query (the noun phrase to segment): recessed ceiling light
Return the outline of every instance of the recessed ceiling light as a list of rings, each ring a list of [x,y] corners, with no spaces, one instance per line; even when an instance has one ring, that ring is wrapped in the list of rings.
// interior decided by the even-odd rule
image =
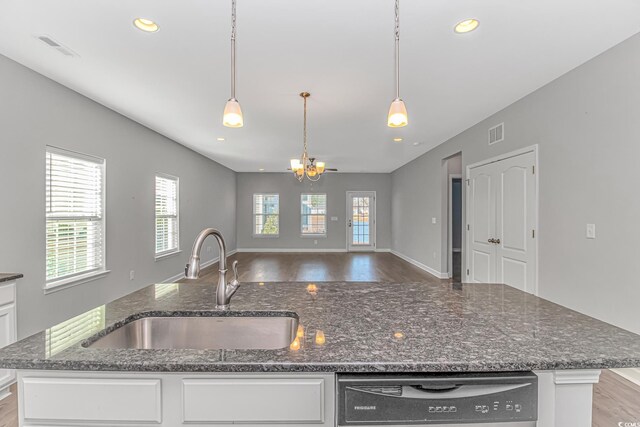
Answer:
[[[402,142],[403,140],[403,138],[397,137],[398,138],[394,138],[393,141],[396,142]]]
[[[159,28],[158,24],[151,20],[144,18],[136,18],[133,22],[134,26],[139,29],[146,32],[155,32],[159,30]]]
[[[468,19],[458,23],[454,28],[454,31],[459,34],[462,34],[470,32],[476,30],[479,25],[479,21],[475,19]]]
[[[413,146],[419,146],[420,144],[420,142],[415,142],[414,141]]]
[[[223,137],[219,137],[218,136],[217,141],[225,141],[225,138]]]
[[[263,168],[260,168],[259,171],[262,172],[266,169]]]

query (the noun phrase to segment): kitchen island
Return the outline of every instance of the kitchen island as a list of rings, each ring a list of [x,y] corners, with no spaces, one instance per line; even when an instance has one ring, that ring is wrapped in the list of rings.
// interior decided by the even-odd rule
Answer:
[[[251,425],[279,422],[291,425],[335,425],[335,375],[341,373],[409,373],[434,374],[535,371],[539,381],[538,427],[590,426],[592,384],[597,382],[600,368],[640,367],[640,336],[504,285],[487,284],[347,283],[245,283],[233,298],[228,315],[296,313],[300,325],[290,346],[273,350],[233,350],[94,348],[90,346],[107,334],[137,319],[160,316],[215,316],[215,285],[189,283],[152,285],[0,350],[0,367],[18,369],[21,426],[53,424],[76,425],[130,425],[144,423],[164,426],[230,424],[232,420]],[[286,394],[289,404],[272,418],[265,412],[278,410],[279,392]],[[241,418],[249,406],[267,418]],[[135,404],[125,410],[122,403],[135,400]]]

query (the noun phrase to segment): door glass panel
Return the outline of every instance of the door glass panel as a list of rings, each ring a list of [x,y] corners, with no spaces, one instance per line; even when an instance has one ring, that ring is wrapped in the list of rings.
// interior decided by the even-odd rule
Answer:
[[[363,197],[352,197],[352,245],[370,245],[370,197],[367,196]]]

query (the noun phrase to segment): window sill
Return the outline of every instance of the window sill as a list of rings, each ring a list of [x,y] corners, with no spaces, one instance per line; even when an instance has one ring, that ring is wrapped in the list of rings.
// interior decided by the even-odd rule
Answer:
[[[163,253],[162,253],[155,255],[155,262],[160,261],[166,258],[168,258],[178,254],[182,253],[182,250],[178,250],[180,249],[174,251]]]
[[[279,234],[253,234],[253,238],[279,238]]]
[[[301,234],[300,237],[303,238],[312,238],[316,239],[321,238],[319,239],[326,238],[327,238],[327,234]]]
[[[102,270],[88,273],[82,275],[56,281],[46,284],[44,288],[44,294],[48,294],[56,292],[86,283],[100,279],[104,277],[111,272],[109,270]]]

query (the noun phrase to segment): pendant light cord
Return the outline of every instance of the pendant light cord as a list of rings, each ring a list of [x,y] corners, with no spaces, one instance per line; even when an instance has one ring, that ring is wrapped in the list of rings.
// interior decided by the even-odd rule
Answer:
[[[396,99],[400,99],[400,56],[399,41],[400,37],[399,26],[399,0],[395,0],[395,58],[396,90]]]
[[[232,20],[231,43],[231,98],[235,100],[236,86],[236,0],[232,0]]]

